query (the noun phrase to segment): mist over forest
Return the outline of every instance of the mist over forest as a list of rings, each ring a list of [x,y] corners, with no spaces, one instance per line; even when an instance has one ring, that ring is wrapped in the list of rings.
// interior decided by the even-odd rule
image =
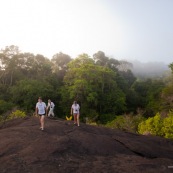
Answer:
[[[134,75],[137,77],[147,78],[162,77],[166,75],[171,74],[171,71],[169,67],[167,66],[170,64],[166,64],[163,62],[146,62],[146,63],[138,61],[139,60],[135,60],[131,61],[128,61],[133,64],[133,65],[131,69]]]

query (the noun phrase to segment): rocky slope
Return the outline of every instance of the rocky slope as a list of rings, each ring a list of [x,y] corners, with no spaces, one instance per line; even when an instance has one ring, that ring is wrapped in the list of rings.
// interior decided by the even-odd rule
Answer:
[[[148,136],[144,136],[101,127],[90,126],[82,123],[80,127],[74,126],[72,121],[56,120],[46,118],[45,130],[43,131],[39,130],[39,125],[37,116],[31,118],[27,118],[23,120],[20,119],[11,121],[0,128],[0,173],[132,173],[173,172],[173,141],[158,137]]]

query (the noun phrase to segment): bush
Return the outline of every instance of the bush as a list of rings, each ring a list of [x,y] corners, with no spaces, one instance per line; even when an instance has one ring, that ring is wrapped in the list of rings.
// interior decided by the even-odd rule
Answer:
[[[115,115],[111,114],[100,114],[98,117],[98,123],[101,124],[105,124],[109,122],[114,120],[115,119]]]
[[[4,101],[5,100],[0,100],[0,114],[2,114],[8,111],[9,110],[11,110],[14,105],[12,103]]]
[[[146,120],[142,122],[138,125],[138,131],[141,135],[142,134],[148,133],[154,135],[163,136],[162,128],[163,126],[163,117],[162,119],[159,113],[157,113],[154,117],[150,117]]]
[[[162,130],[163,135],[165,138],[169,138],[173,139],[173,112],[171,112],[173,111],[169,112],[168,116],[165,118],[164,118],[163,122],[163,126],[161,130]]]
[[[106,126],[107,127],[113,128],[117,128],[121,130],[124,130],[125,120],[123,116],[118,116],[112,121],[107,123]]]
[[[158,113],[153,117],[148,118],[147,120],[140,123],[138,127],[138,132],[141,134],[150,134],[160,136],[167,138],[169,138],[173,139],[173,111],[170,111],[167,116],[168,117],[163,118],[161,117],[159,113]]]
[[[0,123],[4,121],[2,120],[4,120],[2,115],[0,115]]]
[[[124,116],[125,121],[125,125],[124,126],[125,130],[129,132],[133,132],[137,133],[138,131],[138,126],[141,122],[145,120],[145,119],[142,115],[138,114],[138,115],[133,116],[135,115],[128,115]]]
[[[14,119],[17,118],[22,118],[26,117],[26,116],[25,112],[18,110],[17,110],[13,112],[8,116],[8,120]]]
[[[144,119],[145,118],[141,116],[143,115],[135,115],[137,116],[129,115],[125,115],[123,116],[118,116],[112,121],[106,124],[107,127],[116,128],[117,128],[124,131],[133,132],[137,132],[139,123],[141,123]]]
[[[87,115],[83,116],[83,119],[81,116],[81,120],[87,124],[93,124],[91,123],[98,124],[96,122],[99,116],[97,112],[95,110],[91,109],[89,111],[88,109]],[[82,112],[81,114],[83,115]]]

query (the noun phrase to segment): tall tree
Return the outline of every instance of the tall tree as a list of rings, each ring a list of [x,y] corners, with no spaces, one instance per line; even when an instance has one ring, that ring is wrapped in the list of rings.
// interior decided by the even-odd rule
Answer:
[[[53,56],[51,60],[53,64],[52,68],[53,72],[62,71],[60,70],[66,71],[67,69],[67,64],[71,61],[71,57],[68,55],[61,52],[58,53],[54,55]]]
[[[123,60],[121,60],[120,62],[119,60],[118,70],[121,71],[126,71],[124,72],[131,70],[133,66],[133,64],[127,61]]]
[[[18,47],[13,45],[9,46],[8,48],[8,45],[5,49],[1,49],[0,54],[0,64],[1,68],[0,69],[1,69],[0,74],[1,83],[7,85],[5,84],[12,85],[13,83],[13,78],[16,71],[16,64],[18,60],[17,57],[19,55],[19,51],[20,52]]]
[[[105,56],[105,53],[101,51],[99,51],[93,55],[93,59],[94,59],[96,64],[103,66],[106,66],[108,62],[109,58]]]
[[[28,111],[34,111],[35,105],[39,96],[43,97],[44,101],[45,101],[49,98],[53,97],[53,96],[55,93],[52,87],[48,82],[44,81],[33,80],[29,79],[25,79],[25,80],[18,81],[16,85],[12,86],[10,90],[12,98],[11,98],[13,102],[14,103],[24,109]]]
[[[107,67],[106,67],[95,65],[94,61],[87,54],[83,54],[79,56],[79,57],[72,61],[68,64],[69,67],[68,71],[65,76],[64,80],[64,84],[65,84],[62,90],[62,98],[63,98],[65,102],[67,102],[66,98],[67,99],[71,101],[75,99],[79,100],[82,105],[82,113],[87,115],[90,110],[95,110],[99,113],[103,113],[111,112],[115,114],[116,113],[120,112],[125,109],[125,97],[121,90],[117,87],[117,85],[115,81],[115,76],[116,74],[112,70]]]
[[[62,82],[66,72],[68,68],[67,65],[71,60],[71,57],[68,55],[61,52],[56,54],[52,57],[51,61],[52,63],[52,72],[57,75],[57,78]]]

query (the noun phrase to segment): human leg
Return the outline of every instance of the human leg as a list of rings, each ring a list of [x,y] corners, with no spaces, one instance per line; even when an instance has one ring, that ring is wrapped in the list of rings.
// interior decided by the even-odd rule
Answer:
[[[50,115],[54,117],[54,115],[53,108],[51,109],[50,110],[49,117]]]
[[[80,126],[80,122],[79,124],[80,119],[79,121],[80,114],[77,114],[77,125]]]
[[[41,128],[43,131],[44,127],[44,115],[42,115],[40,119],[41,124]]]
[[[41,115],[39,115],[39,118],[40,128],[42,128],[41,117]]]
[[[77,122],[77,114],[72,115],[74,116],[74,124],[78,123]]]
[[[51,114],[51,110],[49,110],[48,115],[49,118]]]
[[[55,115],[54,114],[54,110],[52,108],[52,114],[53,118]]]

